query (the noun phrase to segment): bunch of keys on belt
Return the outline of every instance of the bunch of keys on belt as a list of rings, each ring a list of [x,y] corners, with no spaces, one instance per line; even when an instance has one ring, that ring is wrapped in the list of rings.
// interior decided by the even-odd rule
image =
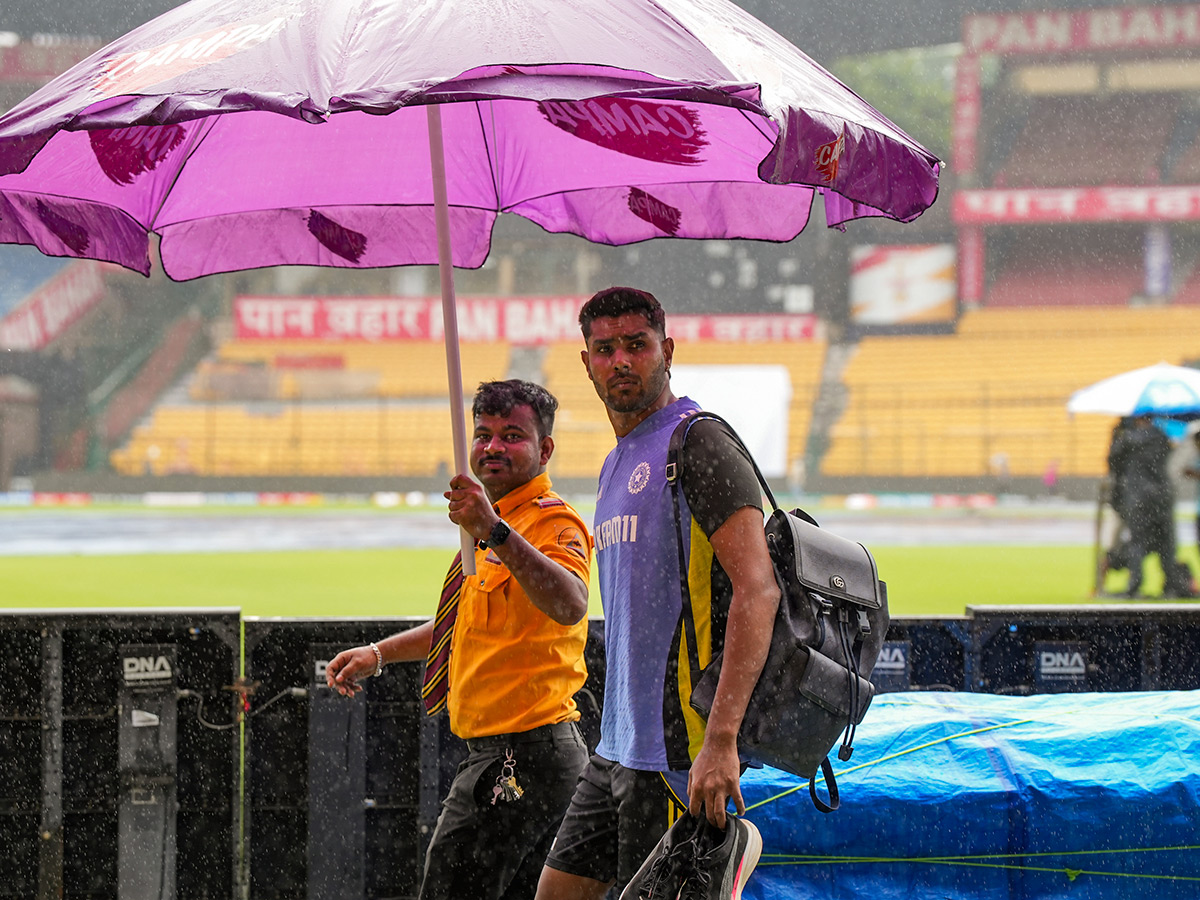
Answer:
[[[505,751],[506,757],[502,766],[501,774],[497,776],[496,783],[493,789],[492,806],[500,800],[508,802],[520,799],[524,792],[522,788],[518,786],[515,777],[515,759],[511,749],[507,747]]]

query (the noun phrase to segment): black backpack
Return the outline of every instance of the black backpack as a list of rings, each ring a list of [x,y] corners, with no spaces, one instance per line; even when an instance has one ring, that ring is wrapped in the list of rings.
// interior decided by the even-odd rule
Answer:
[[[739,750],[744,758],[808,778],[812,801],[823,813],[838,808],[839,796],[828,754],[840,736],[844,737],[837,756],[845,762],[851,757],[854,733],[875,693],[869,680],[889,625],[886,584],[879,580],[873,556],[861,545],[820,529],[814,519],[799,508],[789,513],[779,508],[768,485],[748,451],[761,487],[773,509],[765,524],[767,544],[782,595],[774,626],[768,658],[749,702],[739,734]],[[701,673],[684,555],[679,500],[682,451],[689,427],[705,417],[723,423],[740,443],[735,431],[718,415],[699,411],[676,426],[668,447],[667,478],[671,487],[678,541],[688,661],[693,680],[690,704],[706,718],[713,702],[721,666],[719,653]],[[816,795],[816,772],[823,772],[829,796],[828,804]]]

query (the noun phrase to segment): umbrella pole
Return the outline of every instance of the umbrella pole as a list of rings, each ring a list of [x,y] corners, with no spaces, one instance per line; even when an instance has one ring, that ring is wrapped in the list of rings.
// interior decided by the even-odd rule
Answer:
[[[444,338],[449,389],[455,473],[469,473],[467,457],[465,426],[462,403],[464,395],[461,370],[460,345],[457,323],[456,303],[451,252],[442,125],[439,104],[431,103],[426,106],[432,177],[442,303]],[[460,542],[464,575],[475,575],[474,540],[464,529],[460,529]]]

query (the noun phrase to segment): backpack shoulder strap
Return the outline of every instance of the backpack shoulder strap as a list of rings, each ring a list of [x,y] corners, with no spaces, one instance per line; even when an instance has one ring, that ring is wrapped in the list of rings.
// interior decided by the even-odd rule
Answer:
[[[724,424],[733,438],[744,450],[753,467],[761,487],[774,510],[779,509],[771,490],[753,458],[736,432],[728,422],[717,414],[704,411],[698,411],[677,423],[669,440],[666,469],[666,477],[671,490],[673,514],[677,538],[677,549],[685,633],[691,682],[693,687],[700,674],[697,639],[689,584],[680,506],[681,481],[684,445],[690,428],[702,419],[710,419]]]
[[[673,431],[668,446],[666,477],[674,493],[677,489],[677,481],[682,474],[683,450],[687,435],[693,425],[703,419],[713,420],[724,425],[732,437],[744,451],[752,466],[761,488],[774,510],[779,507],[767,482],[752,455],[733,427],[722,417],[714,413],[700,410],[679,422]],[[679,522],[678,509],[675,520]]]

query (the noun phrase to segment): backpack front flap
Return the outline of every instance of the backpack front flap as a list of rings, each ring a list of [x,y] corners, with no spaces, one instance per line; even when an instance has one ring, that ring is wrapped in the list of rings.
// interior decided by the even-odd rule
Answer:
[[[792,513],[775,510],[767,527],[768,541],[773,533],[794,548],[794,575],[804,587],[830,599],[838,598],[864,608],[881,609],[884,603],[874,559],[864,546],[822,529]]]

